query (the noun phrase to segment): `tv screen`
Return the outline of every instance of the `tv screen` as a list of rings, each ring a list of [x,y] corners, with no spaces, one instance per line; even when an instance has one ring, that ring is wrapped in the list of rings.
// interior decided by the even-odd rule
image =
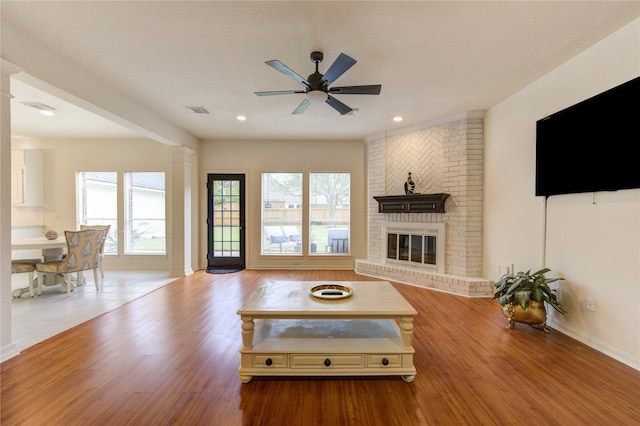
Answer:
[[[640,76],[634,79],[572,106],[537,121],[536,126],[536,179],[535,190],[537,196],[548,196],[562,194],[640,188],[640,106]]]

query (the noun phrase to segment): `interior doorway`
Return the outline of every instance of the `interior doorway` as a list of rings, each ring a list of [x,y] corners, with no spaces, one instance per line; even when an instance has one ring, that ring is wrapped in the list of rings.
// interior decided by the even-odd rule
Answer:
[[[226,273],[239,271],[245,268],[245,210],[244,206],[245,192],[245,174],[208,174],[207,186],[208,192],[208,250],[207,257],[208,263],[207,272],[214,273]]]

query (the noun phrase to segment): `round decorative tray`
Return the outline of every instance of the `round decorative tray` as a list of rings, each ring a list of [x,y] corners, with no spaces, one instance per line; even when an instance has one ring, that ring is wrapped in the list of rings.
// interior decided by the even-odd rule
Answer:
[[[323,299],[340,299],[350,297],[352,294],[352,288],[343,285],[333,284],[323,284],[321,285],[317,285],[311,288],[310,293],[315,297]]]

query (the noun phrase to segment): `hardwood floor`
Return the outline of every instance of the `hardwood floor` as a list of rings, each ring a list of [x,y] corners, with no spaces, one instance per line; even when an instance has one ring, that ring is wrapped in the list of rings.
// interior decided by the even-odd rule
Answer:
[[[130,303],[40,343],[1,365],[1,425],[302,425],[514,425],[518,424],[559,425],[593,424],[640,425],[640,372],[608,357],[556,331],[548,333],[520,324],[510,331],[495,300],[471,299],[400,284],[393,284],[419,313],[414,322],[414,361],[418,374],[411,384],[398,377],[278,378],[257,377],[243,385],[237,377],[241,339],[237,310],[260,281],[267,279],[292,280],[373,280],[350,271],[243,271],[235,274],[213,275],[201,272],[176,281]]]

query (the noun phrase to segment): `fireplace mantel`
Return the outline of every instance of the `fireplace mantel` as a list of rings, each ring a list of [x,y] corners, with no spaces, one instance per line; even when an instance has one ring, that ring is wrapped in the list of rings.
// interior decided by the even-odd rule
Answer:
[[[378,213],[421,213],[425,212],[432,213],[445,213],[445,201],[451,194],[441,193],[435,194],[419,194],[388,196],[379,196],[373,197],[378,203],[379,208]]]

